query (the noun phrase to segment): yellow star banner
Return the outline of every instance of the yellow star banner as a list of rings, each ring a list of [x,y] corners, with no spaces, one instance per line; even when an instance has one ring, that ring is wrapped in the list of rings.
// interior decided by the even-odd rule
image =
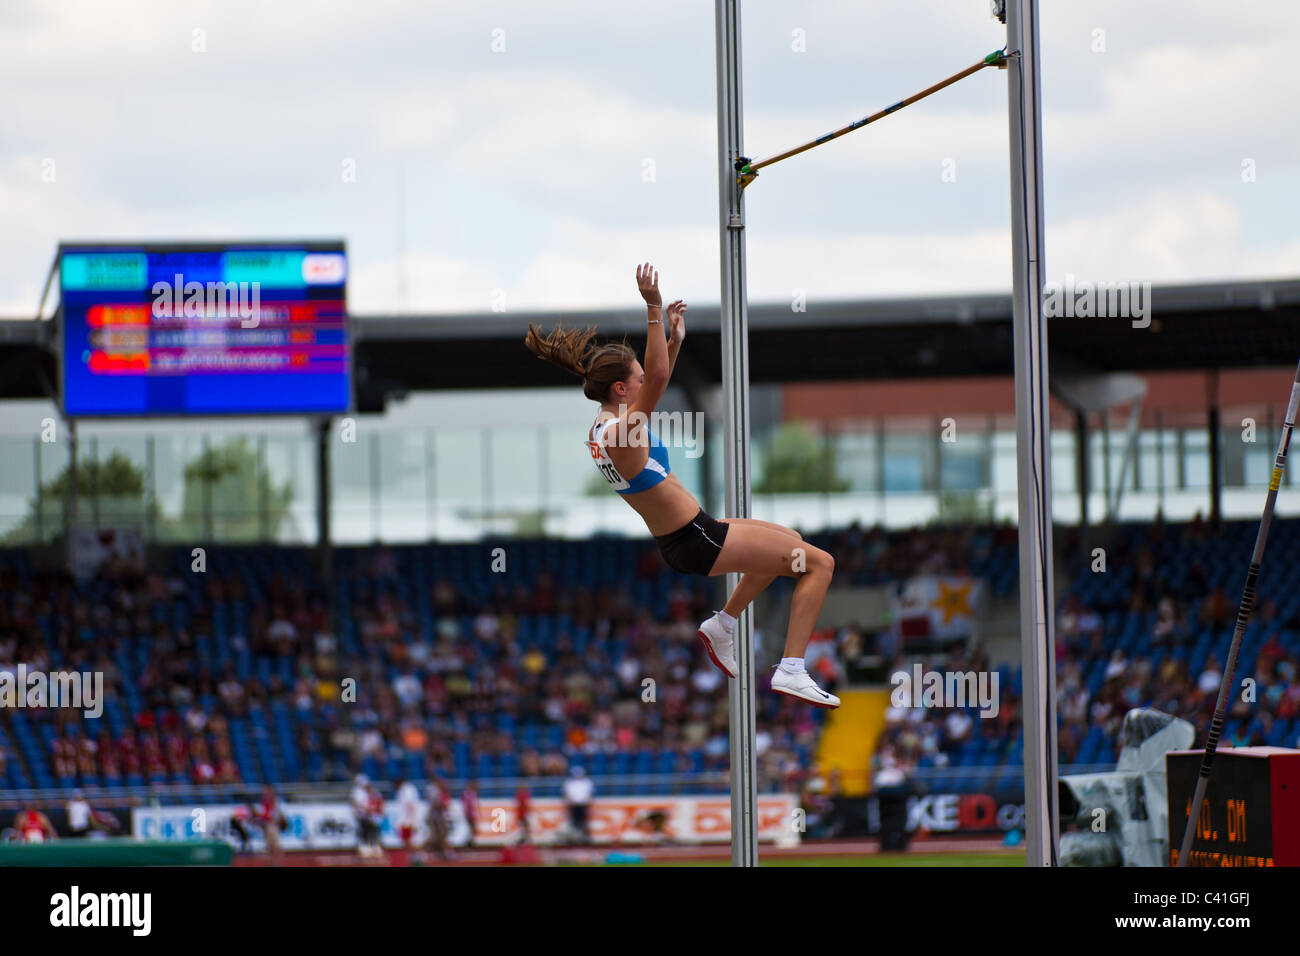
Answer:
[[[907,580],[900,585],[892,600],[892,615],[897,636],[905,641],[913,639],[957,640],[971,636],[977,623],[984,585],[982,581],[968,576],[920,575]]]
[[[941,626],[945,627],[952,624],[955,618],[961,617],[970,618],[974,615],[971,599],[974,582],[967,580],[957,583],[937,579],[939,594],[930,607],[941,616]]]

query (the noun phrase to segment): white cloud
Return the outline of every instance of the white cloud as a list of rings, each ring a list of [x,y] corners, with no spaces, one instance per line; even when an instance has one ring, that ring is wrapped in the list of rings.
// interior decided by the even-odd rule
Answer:
[[[13,2],[0,31],[0,80],[10,92],[0,174],[0,311],[27,313],[57,241],[65,238],[344,235],[353,253],[352,305],[361,312],[397,307],[397,174],[408,170],[408,302],[434,310],[480,308],[490,288],[505,287],[514,306],[579,307],[627,302],[629,264],[654,256],[695,301],[717,301],[716,142],[712,7],[668,2],[639,20],[596,0],[514,3],[200,2],[80,0],[51,4]],[[1211,0],[1101,0],[1088,4],[1046,4],[1042,24],[1049,265],[1169,280],[1295,273],[1300,232],[1289,184],[1300,182],[1300,125],[1291,122],[1294,63],[1300,60],[1300,20],[1287,0],[1254,0],[1227,7]],[[1005,288],[1008,282],[1006,73],[988,70],[896,115],[763,173],[750,202],[750,286],[755,297],[787,298],[792,284],[833,297]],[[746,149],[759,159],[859,118],[971,62],[1000,42],[1003,31],[971,0],[886,5],[809,0],[744,8]],[[1258,161],[1260,182],[1234,191],[1245,156]],[[342,158],[358,159],[358,183],[339,187]],[[490,53],[490,30],[505,27],[509,53]],[[956,159],[959,184],[942,186],[939,163]],[[40,182],[40,161],[58,160],[58,185]],[[807,30],[808,53],[790,51],[795,27]],[[1092,30],[1106,29],[1107,53],[1090,52]],[[206,30],[207,53],[190,49],[195,28]],[[645,158],[656,162],[655,184],[640,180]]]
[[[355,270],[350,278],[349,298],[365,302],[367,311],[487,312],[492,306],[492,292],[503,285],[502,277],[490,267],[469,258],[416,249],[399,260],[373,261]]]
[[[1159,282],[1197,282],[1231,278],[1277,278],[1295,275],[1300,258],[1300,236],[1287,243],[1262,249],[1250,242],[1245,218],[1234,204],[1209,190],[1192,193],[1165,191],[1136,204],[1116,206],[1090,216],[1081,216],[1048,230],[1046,262],[1050,278],[1062,281],[1066,271],[1091,279],[1132,279]]]

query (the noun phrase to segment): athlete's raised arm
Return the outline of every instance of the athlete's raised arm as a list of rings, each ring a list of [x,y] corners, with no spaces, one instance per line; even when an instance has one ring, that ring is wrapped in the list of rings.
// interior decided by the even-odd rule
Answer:
[[[644,380],[631,411],[637,411],[647,415],[653,412],[666,389],[672,369],[667,342],[663,332],[662,301],[658,285],[658,273],[649,262],[637,267],[638,288],[647,305],[647,342],[643,366]]]
[[[684,317],[687,306],[682,300],[677,300],[668,306],[667,313],[669,328],[669,336],[668,349],[670,376],[675,368],[675,364],[685,335]]]

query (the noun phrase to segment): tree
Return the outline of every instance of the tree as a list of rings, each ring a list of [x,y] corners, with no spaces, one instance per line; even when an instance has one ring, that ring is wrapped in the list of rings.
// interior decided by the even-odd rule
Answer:
[[[836,475],[834,444],[825,442],[802,422],[785,422],[776,430],[763,455],[762,479],[753,486],[753,494],[824,493],[841,493],[849,490],[851,482]]]
[[[106,460],[79,461],[78,466],[77,482],[79,496],[134,496],[143,497],[145,488],[144,472],[134,465],[127,456],[115,450]],[[41,495],[60,499],[71,491],[71,469],[69,465],[53,479],[41,486]]]
[[[114,451],[108,458],[101,460],[79,460],[77,471],[77,510],[83,521],[98,514],[98,524],[107,527],[123,524],[145,525],[149,509],[153,508],[156,518],[156,505],[151,505],[146,492],[145,473],[122,452]],[[69,464],[51,480],[41,483],[37,498],[29,503],[29,513],[4,539],[6,543],[17,544],[29,543],[37,538],[38,519],[44,535],[57,530],[56,538],[60,537],[65,521],[65,509],[71,504],[72,470]]]
[[[991,524],[995,518],[994,502],[992,496],[979,490],[955,490],[943,492],[940,496],[938,512],[931,522],[932,525],[980,525]]]
[[[175,519],[167,519],[168,537],[201,540],[207,536],[204,518],[206,501],[210,503],[213,536],[223,540],[262,540],[262,508],[266,516],[265,536],[272,541],[276,538],[293,496],[290,482],[273,486],[269,475],[259,463],[257,451],[246,436],[239,436],[219,445],[213,444],[185,465],[181,512]]]

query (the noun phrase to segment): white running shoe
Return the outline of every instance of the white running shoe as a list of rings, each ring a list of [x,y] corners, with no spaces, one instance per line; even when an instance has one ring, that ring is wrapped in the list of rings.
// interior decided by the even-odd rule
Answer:
[[[697,631],[713,664],[733,679],[738,676],[738,666],[735,654],[735,645],[733,635],[728,632],[715,614],[699,626]]]
[[[796,674],[787,673],[778,665],[771,679],[771,689],[775,692],[800,699],[819,707],[830,709],[838,708],[841,702],[839,698],[822,690],[806,671]]]

